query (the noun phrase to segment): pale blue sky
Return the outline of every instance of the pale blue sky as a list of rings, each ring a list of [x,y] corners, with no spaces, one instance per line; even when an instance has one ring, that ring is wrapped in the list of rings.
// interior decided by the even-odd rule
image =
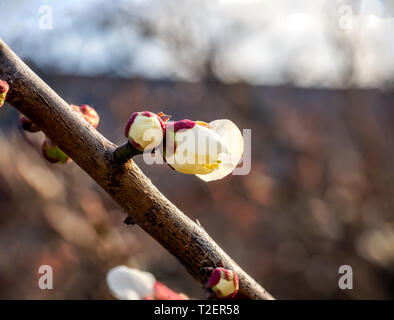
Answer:
[[[242,0],[229,0],[205,1],[185,0],[181,2],[172,0],[117,0],[113,1],[91,0],[69,0],[65,1],[49,0],[2,0],[0,4],[2,19],[1,37],[23,58],[31,59],[42,68],[56,68],[59,72],[91,75],[103,73],[118,76],[129,76],[140,75],[152,78],[168,78],[195,81],[201,76],[198,71],[204,57],[214,48],[213,71],[222,81],[231,82],[242,80],[257,84],[282,84],[288,81],[300,86],[341,87],[347,66],[349,49],[353,52],[354,64],[353,84],[362,87],[377,87],[394,78],[394,19],[388,17],[394,9],[393,2],[377,0],[297,0]],[[39,28],[40,15],[39,8],[44,5],[50,5],[53,15],[53,30],[43,30]],[[344,16],[344,11],[338,12],[341,5],[349,5],[354,9],[350,29],[342,30],[338,23]],[[135,21],[146,21],[155,29],[159,36],[146,38]],[[167,34],[179,36],[186,46],[175,56]],[[127,18],[118,12],[127,12]]]

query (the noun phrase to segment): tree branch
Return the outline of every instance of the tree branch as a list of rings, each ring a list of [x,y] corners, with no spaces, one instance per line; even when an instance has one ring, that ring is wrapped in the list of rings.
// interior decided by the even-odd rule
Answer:
[[[204,267],[215,267],[223,263],[225,268],[234,270],[240,279],[240,295],[252,299],[273,299],[271,295],[237,265],[210,237],[205,230],[185,215],[163,195],[157,189],[132,160],[120,165],[113,162],[113,153],[117,146],[110,142],[84,120],[43,81],[20,60],[0,38],[0,78],[8,82],[10,90],[7,96],[7,101],[33,121],[53,141],[85,171],[131,216],[135,222],[155,239],[181,262],[189,273],[200,283],[205,283],[206,277],[202,271]]]

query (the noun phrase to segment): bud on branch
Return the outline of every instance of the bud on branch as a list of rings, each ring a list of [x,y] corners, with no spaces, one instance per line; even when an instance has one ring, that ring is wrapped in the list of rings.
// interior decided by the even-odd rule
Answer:
[[[0,80],[0,107],[2,107],[6,99],[6,96],[9,90],[9,86],[7,82],[3,80]]]

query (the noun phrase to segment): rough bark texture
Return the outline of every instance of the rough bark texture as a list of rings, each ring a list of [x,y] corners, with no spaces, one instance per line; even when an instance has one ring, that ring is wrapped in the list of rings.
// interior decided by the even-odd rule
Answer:
[[[240,279],[240,295],[252,299],[272,299],[271,295],[237,265],[210,237],[205,230],[185,215],[163,195],[158,190],[142,172],[132,160],[120,166],[113,165],[112,154],[117,146],[110,142],[91,126],[18,58],[0,38],[0,78],[7,81],[10,86],[7,101],[33,121],[36,125],[86,172],[130,215],[138,225],[148,233],[179,260],[193,277],[201,283],[206,282],[206,274],[202,271],[204,267],[216,267],[222,263],[226,268],[234,270]]]

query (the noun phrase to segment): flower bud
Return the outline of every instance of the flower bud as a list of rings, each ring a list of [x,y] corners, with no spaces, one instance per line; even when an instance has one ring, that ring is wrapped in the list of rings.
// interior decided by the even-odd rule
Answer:
[[[218,119],[220,120],[215,120],[206,125],[209,129],[213,131],[220,136],[222,143],[227,147],[226,151],[222,152],[219,156],[220,165],[217,169],[208,174],[196,174],[197,177],[207,182],[216,180],[221,179],[232,173],[241,159],[244,151],[244,142],[242,134],[240,130],[231,120],[225,119]]]
[[[210,277],[207,282],[206,287],[212,289],[212,290],[218,298],[231,298],[235,296],[238,291],[239,287],[239,281],[237,276],[234,271],[222,268],[217,268],[213,270],[213,271]]]
[[[188,298],[183,294],[179,294],[170,289],[162,283],[158,281],[156,281],[154,287],[154,299],[157,300],[184,300]]]
[[[43,144],[42,148],[42,152],[45,159],[52,163],[65,163],[71,160],[63,151],[48,138],[46,137]]]
[[[100,120],[100,118],[98,114],[94,108],[86,104],[79,106],[71,104],[74,110],[82,114],[85,120],[95,128],[97,128]]]
[[[95,109],[86,104],[84,104],[79,107],[79,110],[82,114],[87,122],[91,124],[94,128],[97,128],[100,120],[100,118]]]
[[[137,112],[133,113],[128,122],[125,129],[125,135],[128,139],[130,144],[135,148],[141,151],[153,149],[161,144],[165,133],[165,124],[161,117],[161,116],[155,114],[148,111],[141,112]]]
[[[169,123],[166,128],[166,147],[165,154],[166,162],[174,169],[185,174],[207,174],[219,167],[218,148],[224,146],[220,141],[220,137],[212,131],[210,131],[207,127],[199,125],[197,122],[186,119],[180,121]],[[213,144],[215,148],[209,148],[209,143]]]
[[[117,266],[109,271],[107,275],[107,283],[111,293],[114,297],[120,300],[141,300],[146,298],[153,297],[154,291],[154,287],[156,280],[154,276],[150,273],[141,271],[137,269],[129,268],[125,266]]]
[[[5,101],[6,97],[7,94],[9,90],[9,86],[7,82],[3,80],[0,80],[0,107],[2,107]]]
[[[31,120],[21,113],[19,114],[20,122],[21,126],[23,130],[34,133],[40,131],[40,128],[34,124]]]
[[[187,119],[176,122],[171,122],[166,125],[166,145],[164,157],[166,161],[173,169],[186,174],[194,174],[205,181],[210,181],[220,179],[232,172],[241,158],[243,151],[243,138],[237,126],[229,120],[218,120],[214,121],[209,124],[201,121],[193,121]]]
[[[124,266],[118,266],[111,269],[107,274],[107,283],[111,293],[114,297],[120,300],[184,300],[188,298],[185,295],[176,293],[160,282],[156,280],[153,274]]]

